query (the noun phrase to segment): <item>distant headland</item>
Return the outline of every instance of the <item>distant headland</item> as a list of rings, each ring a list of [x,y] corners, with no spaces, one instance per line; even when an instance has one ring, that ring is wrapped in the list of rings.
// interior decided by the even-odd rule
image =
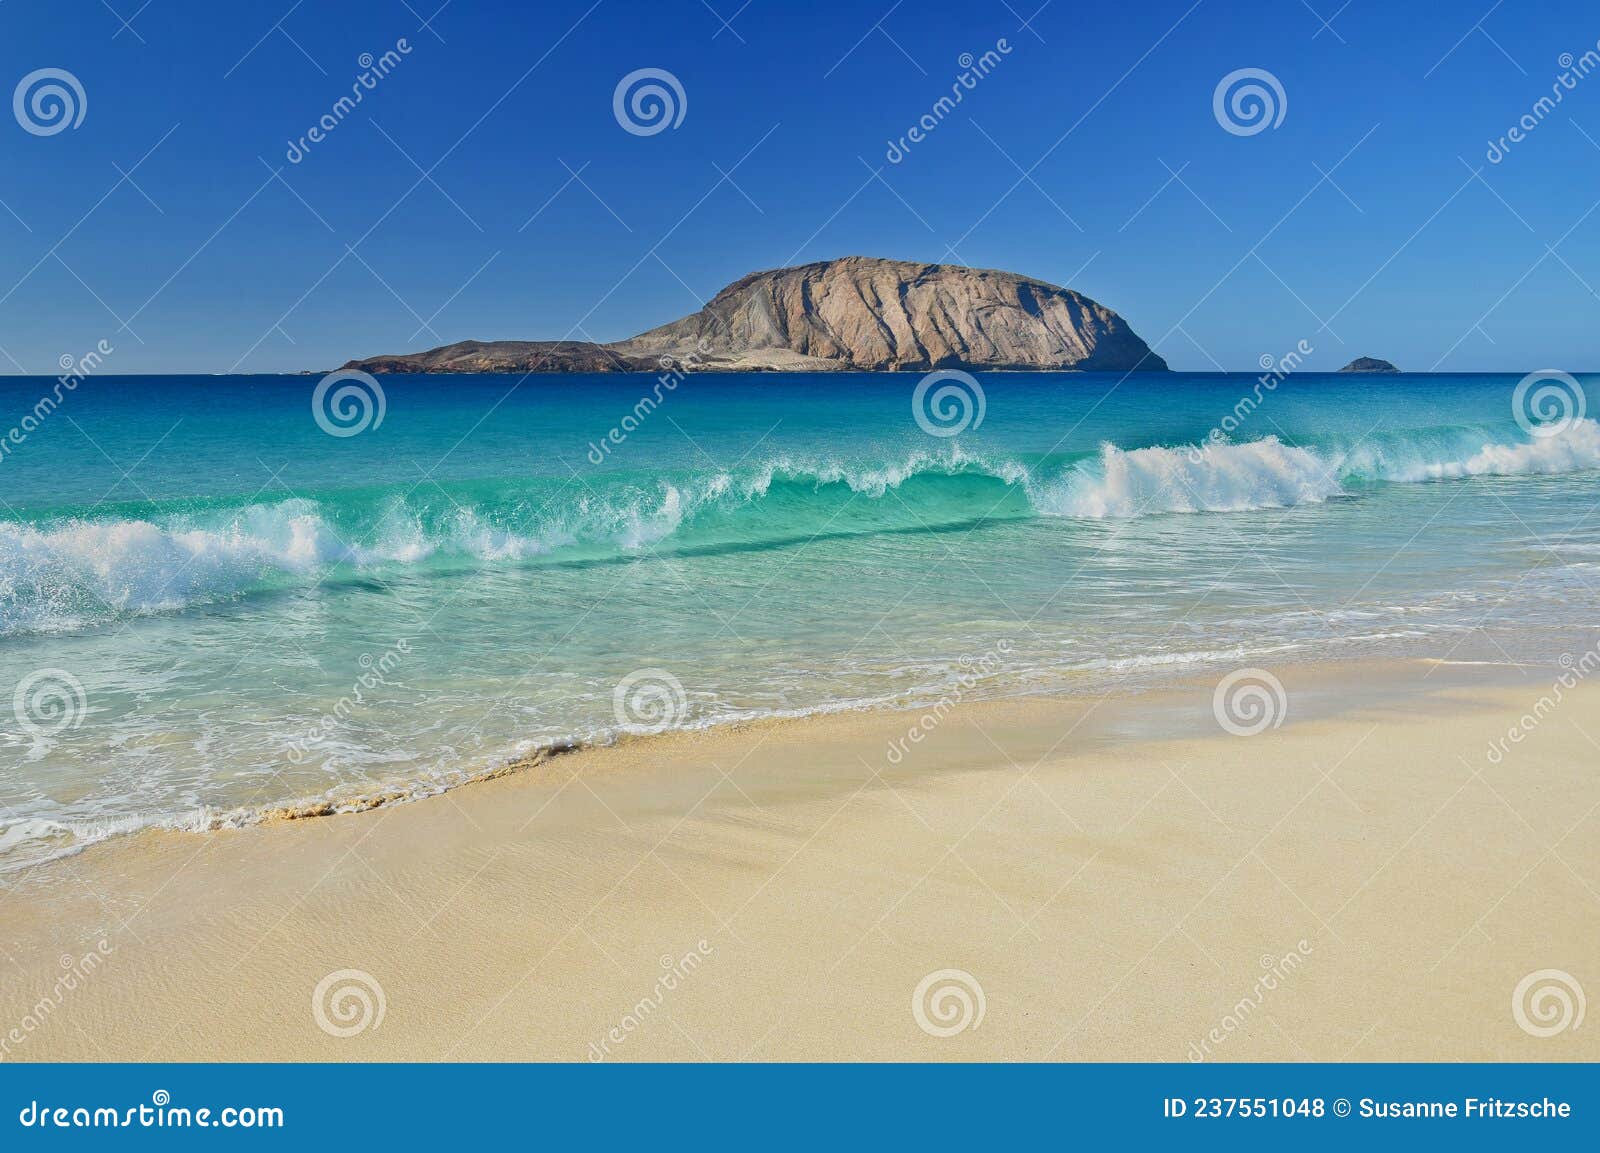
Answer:
[[[373,373],[638,372],[674,365],[697,371],[923,371],[942,369],[1041,371],[1167,371],[1167,366],[1117,313],[1075,291],[1009,272],[855,256],[753,273],[725,287],[700,311],[632,338],[608,344],[568,341],[465,341],[413,354],[383,355],[349,361],[344,367]]]

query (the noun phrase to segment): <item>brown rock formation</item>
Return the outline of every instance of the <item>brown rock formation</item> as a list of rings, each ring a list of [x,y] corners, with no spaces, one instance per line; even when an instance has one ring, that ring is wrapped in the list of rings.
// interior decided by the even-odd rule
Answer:
[[[846,258],[751,274],[723,289],[702,311],[629,339],[604,346],[578,342],[466,342],[412,355],[375,357],[346,365],[372,372],[587,372],[655,370],[663,358],[686,362],[696,370],[869,371],[925,371],[938,368],[1053,371],[1165,371],[1167,366],[1116,313],[1072,290],[1006,272],[858,257]]]

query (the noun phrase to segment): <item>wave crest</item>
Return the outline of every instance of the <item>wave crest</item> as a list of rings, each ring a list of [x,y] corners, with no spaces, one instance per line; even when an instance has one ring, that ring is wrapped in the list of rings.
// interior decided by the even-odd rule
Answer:
[[[1583,418],[1548,438],[1499,443],[1480,432],[1460,431],[1444,436],[1410,436],[1341,449],[1298,447],[1283,444],[1276,435],[1241,444],[1224,442],[1184,448],[1155,447],[1131,450],[1104,444],[1097,458],[1077,464],[1056,480],[1029,487],[1035,509],[1043,515],[1096,519],[1178,512],[1233,512],[1318,503],[1347,494],[1349,483],[1407,483],[1486,476],[1560,475],[1600,469],[1600,422]]]
[[[645,480],[599,477],[574,497],[555,485],[542,503],[535,481],[479,503],[385,494],[329,496],[327,503],[301,498],[230,509],[118,519],[67,518],[35,524],[0,521],[0,635],[77,629],[122,616],[167,611],[269,588],[302,586],[341,564],[364,570],[454,556],[472,563],[514,562],[550,553],[623,556],[678,537],[686,544],[779,541],[830,529],[922,528],[993,516],[1006,500],[1015,514],[1078,519],[1124,518],[1163,513],[1233,512],[1319,503],[1347,494],[1351,486],[1490,476],[1560,475],[1600,468],[1600,423],[1586,418],[1547,438],[1498,441],[1481,431],[1410,433],[1348,448],[1293,446],[1275,436],[1240,444],[1126,449],[1107,443],[1094,456],[1056,463],[977,455],[953,445],[937,452],[920,449],[888,460],[857,462],[777,456],[750,467]]]
[[[1045,515],[1085,518],[1129,517],[1158,512],[1228,512],[1320,502],[1343,491],[1334,465],[1310,449],[1285,446],[1274,436],[1241,445],[1215,444],[1200,450],[1156,447],[1127,451],[1110,444],[1102,447],[1098,461],[1072,470],[1067,476],[1038,490],[1033,503]]]

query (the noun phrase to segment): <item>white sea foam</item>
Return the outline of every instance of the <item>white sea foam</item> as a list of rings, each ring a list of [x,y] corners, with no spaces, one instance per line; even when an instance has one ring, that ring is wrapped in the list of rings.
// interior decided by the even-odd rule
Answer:
[[[650,549],[711,517],[760,507],[781,484],[793,498],[832,489],[868,500],[881,499],[917,478],[976,478],[1020,489],[1036,514],[1059,518],[1105,519],[1164,513],[1234,512],[1320,503],[1372,482],[1403,483],[1485,476],[1558,475],[1600,468],[1600,424],[1585,418],[1551,438],[1494,440],[1485,434],[1397,437],[1347,450],[1290,446],[1273,437],[1240,444],[1124,449],[1107,443],[1098,454],[1052,474],[1017,459],[985,457],[953,446],[940,452],[918,449],[898,458],[862,463],[780,456],[744,468],[584,490],[523,517],[458,506],[427,519],[396,496],[358,531],[346,528],[314,500],[300,499],[153,519],[68,519],[37,525],[0,522],[0,635],[75,629],[118,616],[169,611],[258,589],[308,582],[341,562],[357,568],[417,564],[441,554],[479,562],[517,561],[580,545],[632,552]],[[995,500],[983,495],[966,510],[952,502],[945,512],[990,515]],[[775,519],[751,531],[782,537],[786,526]],[[926,523],[922,515],[905,510],[911,524]],[[793,506],[771,506],[775,518]]]
[[[1550,438],[1504,442],[1457,433],[1444,448],[1421,437],[1414,441],[1394,440],[1347,450],[1317,449],[1285,445],[1275,436],[1241,444],[1211,444],[1202,449],[1156,447],[1131,450],[1105,444],[1097,458],[1078,464],[1051,482],[1029,486],[1030,498],[1043,515],[1086,518],[1128,517],[1167,512],[1232,512],[1319,503],[1344,494],[1352,482],[1410,483],[1481,476],[1559,475],[1600,469],[1600,423],[1584,418]]]
[[[227,595],[257,581],[265,570],[308,573],[349,552],[308,501],[293,501],[273,506],[250,506],[211,528],[156,524],[146,520],[70,520],[43,527],[0,522],[0,634],[115,613],[141,613],[177,607],[212,596]]]
[[[1581,419],[1549,437],[1511,443],[1485,442],[1469,454],[1452,457],[1415,448],[1386,455],[1369,452],[1352,455],[1351,466],[1375,469],[1378,478],[1399,483],[1481,476],[1558,475],[1600,468],[1600,424],[1592,419]]]
[[[1128,451],[1106,444],[1096,462],[1074,468],[1065,476],[1032,492],[1035,505],[1045,515],[1086,518],[1129,517],[1155,512],[1240,511],[1321,502],[1343,491],[1334,464],[1310,449],[1286,446],[1273,437],[1241,445],[1213,444],[1197,453],[1187,449],[1155,447]]]
[[[183,817],[165,821],[136,816],[109,817],[72,821],[30,817],[0,822],[0,872],[10,871],[73,855],[96,843],[156,825],[178,829],[194,827]]]

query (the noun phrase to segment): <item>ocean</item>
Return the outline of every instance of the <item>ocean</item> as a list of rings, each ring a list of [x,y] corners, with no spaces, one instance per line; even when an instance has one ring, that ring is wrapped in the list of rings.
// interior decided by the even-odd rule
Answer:
[[[982,374],[918,390],[919,374],[393,377],[316,392],[319,377],[90,377],[37,417],[54,378],[0,380],[0,695],[0,870],[31,866],[133,828],[241,825],[280,807],[426,795],[541,747],[760,717],[1021,693],[1094,693],[1282,663],[1411,655],[1557,665],[1595,642],[1600,583],[1600,432],[1592,377],[1519,389],[1520,375],[1338,376],[1297,372],[1266,387],[1256,375]]]

